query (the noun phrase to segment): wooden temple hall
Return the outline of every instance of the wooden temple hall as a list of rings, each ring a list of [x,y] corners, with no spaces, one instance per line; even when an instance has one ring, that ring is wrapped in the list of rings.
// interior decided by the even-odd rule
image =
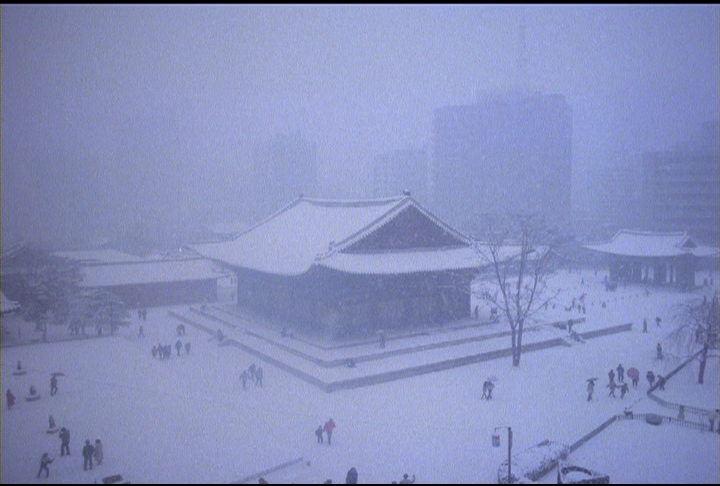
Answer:
[[[684,232],[656,233],[621,230],[607,244],[587,245],[586,248],[607,255],[610,280],[616,282],[642,282],[688,289],[695,286],[695,274],[698,269],[699,260],[705,258],[717,258],[718,250],[714,248],[699,246]]]
[[[191,246],[193,250],[233,270],[237,275],[239,304],[306,332],[330,338],[367,335],[381,330],[438,324],[470,316],[470,285],[480,265],[470,239],[450,227],[418,204],[409,194],[397,197],[377,200],[347,201],[314,200],[301,197],[259,224],[229,241]]]

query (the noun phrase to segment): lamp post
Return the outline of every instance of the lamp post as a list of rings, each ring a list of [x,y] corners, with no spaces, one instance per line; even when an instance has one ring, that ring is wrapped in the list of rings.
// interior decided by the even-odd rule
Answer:
[[[498,429],[506,428],[508,432],[508,475],[507,477],[509,485],[512,483],[511,468],[511,460],[512,438],[512,430],[510,426],[502,426],[500,427],[495,427],[494,431],[497,432]],[[494,434],[492,440],[493,438],[493,447],[500,447],[499,435]]]

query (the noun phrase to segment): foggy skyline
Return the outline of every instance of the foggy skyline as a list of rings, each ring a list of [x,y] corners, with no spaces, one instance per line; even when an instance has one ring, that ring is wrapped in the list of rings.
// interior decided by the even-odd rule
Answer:
[[[61,246],[77,240],[111,236],[138,222],[173,226],[233,220],[242,188],[259,176],[252,171],[254,149],[281,134],[299,134],[316,148],[319,196],[345,199],[372,197],[372,162],[378,155],[398,149],[427,148],[431,156],[433,110],[443,106],[473,103],[480,92],[524,90],[564,95],[573,109],[573,200],[577,201],[579,184],[588,168],[607,164],[618,154],[668,149],[697,132],[702,122],[718,118],[720,7],[708,5],[678,6],[145,6],[2,6],[2,235],[6,245],[23,240],[55,241]],[[525,52],[521,50],[521,26],[524,26]]]

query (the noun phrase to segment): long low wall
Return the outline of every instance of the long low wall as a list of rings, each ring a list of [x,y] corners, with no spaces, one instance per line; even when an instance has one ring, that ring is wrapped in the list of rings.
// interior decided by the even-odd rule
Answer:
[[[445,370],[511,356],[512,348],[506,348],[411,367],[345,380],[325,382],[315,377],[236,340],[231,338],[226,338],[220,345],[227,346],[233,346],[247,353],[257,357],[328,393],[338,390],[360,388]],[[563,338],[553,338],[541,342],[523,345],[522,353],[537,351],[559,346],[568,346]],[[597,331],[592,331],[580,335],[586,339],[627,331],[631,329],[632,324],[624,324]],[[215,334],[216,331],[170,310],[168,315],[194,326],[210,334]],[[318,358],[312,358],[313,363]]]

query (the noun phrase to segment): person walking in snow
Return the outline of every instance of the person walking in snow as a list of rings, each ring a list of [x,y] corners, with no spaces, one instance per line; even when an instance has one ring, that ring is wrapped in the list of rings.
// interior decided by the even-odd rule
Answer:
[[[316,430],[315,429],[315,434],[317,438],[317,442],[321,444],[323,443],[323,426],[321,425],[320,424]]]
[[[662,375],[657,375],[657,381],[658,389],[663,391],[665,390],[665,386],[666,380]]]
[[[263,387],[263,371],[262,367],[258,367],[256,370],[255,375],[255,385],[261,387]]]
[[[51,397],[57,393],[58,389],[57,383],[58,383],[56,374],[51,376],[50,384],[50,388],[51,388],[50,393]]]
[[[651,371],[653,370],[648,370],[646,377],[648,381],[651,388],[652,388],[655,382],[655,374]]]
[[[616,369],[617,373],[618,382],[620,383],[624,383],[624,367],[621,365],[623,364],[619,364]]]
[[[332,418],[331,418],[325,423],[323,428],[327,435],[328,441],[328,445],[331,445],[331,441],[332,435],[333,432],[336,427],[336,425]]]
[[[82,450],[82,454],[84,459],[84,464],[83,466],[84,470],[93,469],[93,462],[94,448],[90,441],[86,440],[84,446]]]
[[[69,444],[70,438],[70,434],[68,428],[62,427],[59,433],[59,437],[61,440],[61,456],[70,455]]]
[[[624,397],[627,393],[629,390],[627,383],[623,383],[621,387],[620,386],[621,395],[621,399],[624,399]]]
[[[595,385],[594,380],[588,380],[587,389],[588,396],[587,401],[591,401],[594,390]]]
[[[656,347],[657,355],[657,359],[661,360],[662,358],[663,360],[663,352],[661,343],[658,342]]]
[[[249,375],[247,370],[243,370],[242,375],[241,373],[240,377],[242,384],[243,389],[246,389],[246,385],[248,380]]]
[[[615,373],[613,369],[611,369],[608,374],[609,381],[610,383],[614,383],[615,379]]]
[[[648,331],[648,326],[647,319],[646,317],[643,321],[643,333],[647,333]]]
[[[180,357],[181,349],[182,351],[183,346],[180,340],[177,340],[175,346],[177,353],[178,357]]]
[[[616,399],[615,390],[617,388],[617,384],[613,381],[610,381],[610,382],[607,386],[610,390],[609,395],[607,396],[611,396]]]
[[[484,387],[487,391],[486,399],[489,400],[492,398],[492,392],[495,386],[492,381],[488,380],[487,382],[486,380]]]
[[[248,367],[249,378],[255,381],[256,367],[255,363],[253,363]]]
[[[94,454],[93,454],[95,461],[97,465],[101,465],[103,461],[104,457],[103,450],[103,445],[99,438],[95,440],[94,450]]]
[[[42,454],[42,455],[40,463],[40,467],[36,476],[36,479],[40,477],[42,471],[44,470],[46,474],[46,478],[49,477],[49,470],[48,465],[54,461],[54,458],[50,458],[49,454],[46,452]]]
[[[14,406],[16,399],[16,398],[9,388],[6,393],[6,394],[8,409],[10,409]]]

